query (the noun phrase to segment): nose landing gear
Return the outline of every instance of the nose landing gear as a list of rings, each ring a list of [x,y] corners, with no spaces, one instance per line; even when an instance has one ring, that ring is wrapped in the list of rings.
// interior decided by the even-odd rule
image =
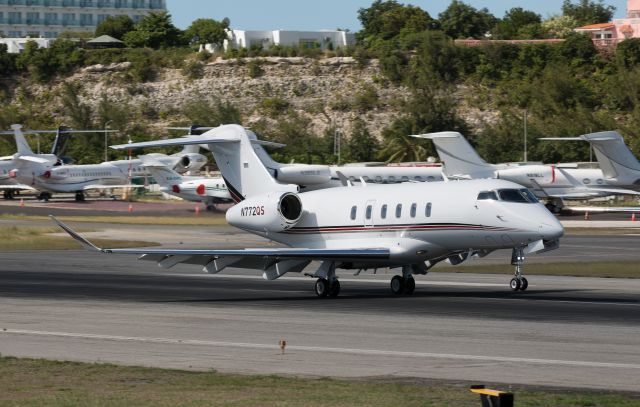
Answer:
[[[511,264],[515,266],[515,276],[510,282],[510,288],[514,291],[525,291],[528,287],[528,280],[523,276],[524,262],[524,247],[518,247],[513,249],[511,263]]]

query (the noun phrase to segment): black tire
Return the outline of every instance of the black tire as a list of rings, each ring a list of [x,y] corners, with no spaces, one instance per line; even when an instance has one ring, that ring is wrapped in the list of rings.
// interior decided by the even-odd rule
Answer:
[[[340,284],[338,280],[334,280],[331,284],[329,290],[329,294],[327,294],[331,297],[336,297],[339,295],[341,287],[340,288]]]
[[[520,280],[513,278],[510,282],[510,287],[512,290],[513,291],[517,291],[520,289],[521,285]]]
[[[411,295],[414,293],[416,286],[415,280],[411,275],[405,282],[405,286],[404,293],[407,295]]]
[[[527,290],[528,286],[528,280],[526,278],[522,277],[520,283],[520,290],[523,291]]]
[[[391,279],[390,286],[391,290],[394,295],[402,295],[404,292],[405,287],[404,280],[401,276],[395,276]]]
[[[326,297],[329,293],[330,288],[329,285],[328,281],[325,279],[319,278],[316,282],[314,286],[315,292],[318,297]]]

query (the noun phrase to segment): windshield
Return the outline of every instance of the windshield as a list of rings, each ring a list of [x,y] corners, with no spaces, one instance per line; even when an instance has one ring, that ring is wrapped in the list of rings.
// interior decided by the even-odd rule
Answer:
[[[480,192],[477,198],[477,200],[498,200],[498,198],[495,192],[493,191],[482,191],[484,192]]]
[[[538,201],[536,197],[527,189],[502,189],[498,190],[498,194],[501,200],[506,202],[527,203],[537,203]]]

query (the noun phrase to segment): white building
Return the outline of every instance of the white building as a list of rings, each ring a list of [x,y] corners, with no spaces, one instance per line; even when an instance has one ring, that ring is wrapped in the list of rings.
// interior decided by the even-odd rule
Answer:
[[[48,48],[53,40],[52,39],[40,38],[0,38],[0,44],[5,44],[7,47],[7,53],[21,53],[25,48],[28,41],[33,41],[37,44],[39,48]]]
[[[313,48],[317,47],[323,50],[341,48],[355,43],[355,35],[344,31],[331,30],[313,31],[288,31],[282,30],[264,31],[228,30],[228,40],[225,40],[224,47],[225,50],[230,49],[251,48],[257,46],[261,46],[264,50],[274,45],[285,46],[299,46]]]
[[[0,36],[13,38],[28,37],[56,38],[62,31],[82,31],[93,32],[99,23],[109,16],[128,15],[136,22],[144,16],[151,12],[166,11],[166,0],[0,0]]]

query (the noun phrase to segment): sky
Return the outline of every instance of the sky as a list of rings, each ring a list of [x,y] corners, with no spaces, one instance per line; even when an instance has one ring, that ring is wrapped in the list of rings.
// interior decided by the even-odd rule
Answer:
[[[245,0],[241,1],[219,0],[167,0],[167,7],[173,18],[174,24],[183,30],[194,20],[200,18],[212,18],[218,20],[229,17],[233,29],[256,30],[314,30],[342,28],[358,32],[361,28],[357,16],[358,9],[369,7],[374,0],[324,0],[316,1],[294,0]],[[544,18],[554,14],[559,14],[562,0],[463,0],[476,8],[487,7],[491,13],[497,17],[503,17],[506,10],[519,7],[536,12]],[[399,0],[400,3],[416,5],[427,11],[432,17],[437,18],[438,14],[448,7],[450,0]],[[605,0],[604,4],[616,6],[615,18],[620,18],[626,15],[626,0]]]

